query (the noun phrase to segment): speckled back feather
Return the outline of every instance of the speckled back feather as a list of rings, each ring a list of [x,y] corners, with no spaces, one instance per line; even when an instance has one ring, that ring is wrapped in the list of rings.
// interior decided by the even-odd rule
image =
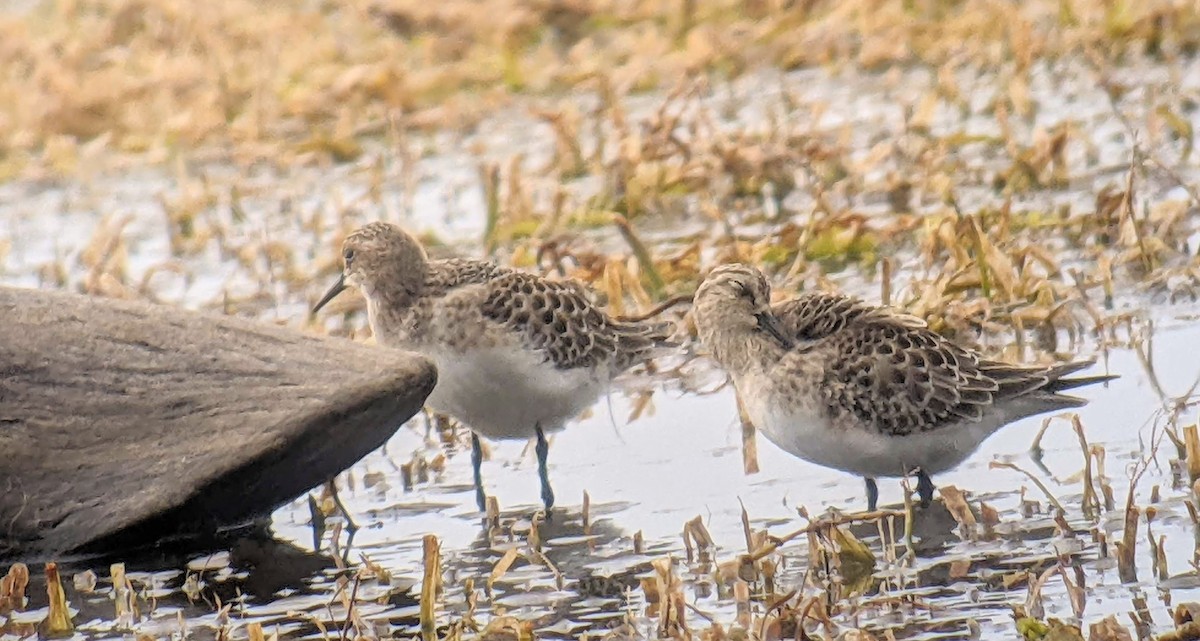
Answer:
[[[562,370],[603,367],[614,375],[651,356],[656,348],[670,346],[668,338],[672,330],[670,323],[627,323],[612,319],[595,304],[586,289],[575,281],[556,281],[482,261],[463,259],[430,261],[420,296],[408,307],[385,309],[382,331],[399,332],[398,338],[417,347],[426,345],[455,350],[482,348],[512,342],[544,356],[545,361]]]
[[[481,307],[485,316],[520,334],[527,347],[544,353],[549,361],[559,369],[588,368],[607,363],[613,372],[622,371],[647,357],[654,348],[666,345],[670,329],[666,324],[628,323],[613,320],[594,304],[580,285],[572,281],[552,281],[529,273],[510,271],[492,277],[488,282],[488,294]]]
[[[862,320],[872,320],[883,321],[890,325],[912,328],[925,328],[925,322],[913,316],[900,314],[886,308],[873,305],[859,299],[834,293],[820,292],[805,295],[772,306],[772,311],[783,323],[784,328],[799,341],[813,340],[831,335],[852,323]]]
[[[1083,405],[1082,399],[1055,394],[1061,381],[1097,382],[1107,377],[1091,379],[1061,379],[1063,375],[1086,366],[1087,362],[1055,367],[1025,367],[990,361],[928,329],[922,320],[845,296],[824,293],[808,295],[775,306],[773,310],[798,342],[793,352],[807,367],[820,366],[817,389],[834,422],[849,421],[874,427],[881,432],[900,435],[930,430],[964,421],[978,421],[997,402],[1026,396],[1031,399],[1029,415]]]

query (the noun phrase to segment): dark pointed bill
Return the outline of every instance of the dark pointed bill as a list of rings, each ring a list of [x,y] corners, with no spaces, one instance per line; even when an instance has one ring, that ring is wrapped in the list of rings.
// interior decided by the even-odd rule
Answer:
[[[783,326],[779,319],[775,315],[768,311],[763,311],[756,314],[755,315],[759,329],[763,330],[779,341],[786,348],[791,348],[795,345],[793,339],[787,335]]]
[[[323,307],[343,291],[346,287],[344,280],[344,273],[339,276],[337,280],[314,307],[311,312],[315,314]]]

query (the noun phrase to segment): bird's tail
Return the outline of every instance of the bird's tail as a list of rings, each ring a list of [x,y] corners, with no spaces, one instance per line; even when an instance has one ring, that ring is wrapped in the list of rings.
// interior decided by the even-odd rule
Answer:
[[[624,356],[621,369],[632,366],[638,363],[663,357],[678,351],[683,342],[675,338],[677,328],[674,322],[668,321],[641,321],[639,322],[621,322],[619,328],[621,351]]]
[[[1052,412],[1058,412],[1087,405],[1087,399],[1060,392],[1118,378],[1114,375],[1102,375],[1068,378],[1069,375],[1087,368],[1095,363],[1095,358],[1046,367],[1034,366],[1020,366],[997,362],[985,363],[986,372],[999,386],[997,397],[1013,399],[1015,403],[1010,408],[1014,418]]]
[[[1051,393],[1056,393],[1093,384],[1107,382],[1120,377],[1116,375],[1102,375],[1068,378],[1066,376],[1091,366],[1095,363],[1095,358],[1068,363],[1056,366],[1045,373],[1048,381],[1040,390]]]

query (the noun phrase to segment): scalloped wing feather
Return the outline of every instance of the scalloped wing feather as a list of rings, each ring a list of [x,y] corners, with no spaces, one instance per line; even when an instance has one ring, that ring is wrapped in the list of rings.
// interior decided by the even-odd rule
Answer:
[[[998,402],[1037,393],[1041,412],[1078,405],[1078,400],[1042,391],[1063,375],[1087,365],[1059,366],[1055,368],[1014,366],[987,360],[931,331],[922,320],[846,296],[823,293],[804,296],[775,306],[774,311],[796,338],[803,359],[822,364],[822,394],[834,421],[869,425],[883,433],[902,434],[933,430],[964,421],[979,421]]]
[[[529,273],[509,271],[494,276],[486,282],[487,292],[482,308],[484,316],[508,330],[515,332],[525,346],[543,354],[548,362],[560,369],[571,369],[583,367],[607,367],[613,375],[644,359],[654,348],[664,344],[669,333],[664,325],[649,323],[627,323],[613,320],[593,302],[586,289],[574,282],[549,280]]]

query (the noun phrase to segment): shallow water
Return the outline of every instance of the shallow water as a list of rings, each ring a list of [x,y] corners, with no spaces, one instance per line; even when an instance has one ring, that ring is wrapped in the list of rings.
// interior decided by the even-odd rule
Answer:
[[[552,446],[552,475],[560,500],[559,509],[577,517],[584,491],[589,493],[595,515],[599,506],[614,531],[601,536],[601,556],[632,549],[632,532],[640,530],[649,542],[668,542],[676,557],[683,553],[679,537],[685,522],[700,515],[718,545],[717,558],[726,558],[744,548],[740,512],[744,504],[753,525],[779,534],[803,526],[794,509],[803,504],[812,514],[830,507],[852,512],[863,507],[861,480],[796,460],[760,437],[758,455],[761,473],[744,475],[736,410],[730,389],[706,396],[672,394],[670,390],[655,395],[655,415],[622,426],[629,405],[624,398],[613,398],[611,414],[603,404],[594,415],[556,436]],[[436,532],[450,551],[479,544],[480,528],[470,489],[470,464],[465,453],[452,458],[441,481],[411,492],[362,490],[342,495],[355,514],[371,514],[370,525],[355,538],[356,548],[419,578],[417,545],[397,555],[394,541],[421,532]],[[1109,474],[1118,498],[1124,497],[1128,484],[1124,471],[1152,436],[1146,422],[1159,400],[1136,357],[1127,350],[1114,350],[1107,356],[1108,370],[1123,376],[1106,387],[1081,392],[1093,402],[1079,412],[1090,443],[1106,447]],[[1008,525],[1033,531],[1033,523],[1020,523],[1018,487],[1027,486],[1033,500],[1043,500],[1028,480],[1015,471],[987,468],[992,459],[1007,460],[1036,471],[1026,452],[1042,422],[1032,418],[1010,426],[989,441],[966,463],[934,480],[938,485],[953,484],[997,508]],[[1162,592],[1176,602],[1200,598],[1200,583],[1185,563],[1191,557],[1192,531],[1180,495],[1169,491],[1169,474],[1152,472],[1140,483],[1136,501],[1143,506],[1153,484],[1163,486],[1165,497],[1155,524],[1157,534],[1166,534],[1174,583],[1187,587]],[[493,461],[485,465],[485,480],[507,509],[519,514],[533,512],[537,499],[536,473],[529,455],[522,457],[522,443],[505,443],[495,448]],[[1078,505],[1083,485],[1065,480],[1083,466],[1077,438],[1065,421],[1043,438],[1044,463],[1053,476],[1039,475],[1064,506]],[[1200,377],[1200,367],[1186,348],[1200,338],[1200,328],[1187,325],[1158,331],[1155,347],[1155,371],[1161,380],[1188,384]],[[1114,571],[1089,573],[1088,619],[1128,609],[1129,589],[1152,589],[1148,560],[1142,559],[1143,585],[1120,586]],[[966,595],[973,587],[967,582],[942,588],[926,598],[957,616],[975,616],[984,628],[998,634],[1012,631],[1008,611],[999,607],[983,613]],[[945,556],[997,555],[1001,565],[1021,566],[1020,557],[1043,558],[1047,553],[1047,540],[1023,541],[1020,534],[1000,547],[953,542]],[[521,604],[522,616],[542,616],[555,600],[571,601],[571,594],[540,593],[533,580],[528,587],[516,586],[506,605]],[[624,564],[575,558],[583,547],[573,540],[558,546],[550,538],[548,556],[557,563],[610,573]],[[298,542],[306,540],[307,507],[297,504],[276,513],[275,531]],[[402,461],[377,453],[356,468],[361,475],[387,470]],[[697,598],[696,607],[731,621],[731,604],[714,598]],[[400,433],[388,449],[407,453],[420,443],[416,434]],[[890,503],[902,499],[898,481],[881,481],[881,502]],[[1046,591],[1050,616],[1070,617],[1052,587]],[[1019,589],[1014,593],[971,596],[1001,602],[1024,595]],[[412,510],[423,503],[445,507],[418,515]],[[1084,523],[1077,512],[1069,517],[1077,527]],[[544,591],[550,573],[542,571],[541,582]],[[1160,601],[1155,615],[1167,618]],[[1091,371],[1106,372],[1102,364]]]
[[[717,387],[722,378],[700,361],[687,366],[689,384],[632,377],[632,388],[656,387],[652,412],[627,422],[634,401],[621,390],[552,440],[550,470],[560,505],[538,529],[545,556],[558,570],[521,558],[478,601],[476,616],[483,622],[502,612],[533,621],[540,637],[563,637],[607,630],[627,617],[649,636],[655,628],[636,577],[653,575],[647,562],[671,553],[686,584],[689,605],[725,624],[736,619],[736,603],[700,563],[684,563],[683,525],[699,515],[715,542],[718,563],[745,551],[741,514],[743,505],[753,527],[780,535],[805,525],[796,509],[858,511],[864,504],[862,480],[796,460],[759,438],[757,474],[744,474],[740,431],[730,387],[702,395],[685,389]],[[533,166],[546,160],[550,130],[516,109],[485,122],[469,140],[444,134],[422,144],[438,152],[419,158],[411,189],[401,185],[402,163],[383,150],[385,191],[379,200],[368,197],[372,161],[285,171],[263,165],[238,170],[198,163],[179,176],[158,168],[106,173],[83,180],[17,182],[0,186],[1,284],[28,286],[51,283],[54,263],[63,264],[67,287],[78,287],[87,271],[78,256],[104,217],[130,216],[124,232],[129,280],[136,283],[160,265],[179,260],[180,272],[156,275],[147,289],[163,301],[196,308],[217,306],[222,297],[268,294],[249,314],[300,326],[306,306],[328,283],[312,282],[297,291],[212,248],[178,260],[171,255],[163,203],[186,199],[204,181],[216,198],[202,210],[236,236],[234,244],[277,240],[289,245],[296,269],[313,270],[335,220],[393,219],[449,240],[476,240],[483,229],[483,196],[474,173],[480,158],[500,161],[520,150]],[[1189,564],[1196,534],[1172,474],[1168,445],[1135,489],[1135,503],[1145,508],[1156,485],[1162,490],[1152,531],[1164,536],[1170,576],[1160,582],[1152,574],[1143,518],[1138,540],[1138,582],[1124,584],[1088,533],[1095,527],[1117,540],[1130,467],[1149,450],[1161,401],[1144,362],[1128,347],[1111,347],[1092,370],[1122,375],[1108,386],[1080,391],[1093,402],[1079,411],[1090,444],[1102,444],[1118,507],[1093,524],[1079,512],[1081,448],[1067,421],[1056,423],[1043,439],[1045,473],[1027,454],[1042,420],[1028,418],[1001,431],[962,466],[935,479],[937,485],[955,485],[1000,511],[1000,537],[991,541],[960,541],[950,520],[936,508],[918,527],[924,550],[911,569],[880,563],[878,573],[903,579],[885,593],[930,605],[864,606],[862,617],[837,623],[893,629],[898,638],[962,638],[978,626],[982,638],[1012,638],[1010,605],[1025,603],[1026,583],[1004,590],[1000,576],[1050,565],[1055,549],[1078,548],[1074,561],[1086,576],[1085,624],[1115,613],[1124,622],[1133,597],[1144,596],[1157,632],[1170,627],[1169,604],[1200,599],[1200,578]],[[445,450],[420,416],[400,430],[384,450],[371,454],[339,479],[341,497],[360,526],[347,557],[366,556],[393,574],[389,585],[359,585],[357,610],[379,636],[415,634],[423,534],[439,536],[446,574],[441,623],[460,618],[467,608],[462,585],[469,578],[482,591],[495,564],[512,545],[523,548],[539,498],[532,449],[521,443],[494,443],[483,472],[488,490],[501,502],[503,534],[489,537],[474,506],[468,452]],[[307,497],[276,511],[270,525],[278,541],[243,540],[227,550],[181,557],[157,552],[112,559],[71,561],[67,576],[92,568],[101,578],[95,593],[67,589],[81,638],[127,637],[131,626],[115,624],[108,563],[124,561],[141,596],[138,633],[209,638],[252,621],[268,622],[293,637],[320,637],[343,626],[347,615],[336,592],[339,573],[326,536],[315,555]],[[904,128],[902,108],[929,88],[928,76],[917,69],[891,81],[869,75],[816,72],[748,77],[712,98],[740,105],[730,119],[756,121],[777,107],[775,85],[810,91],[845,107],[828,115],[827,128],[851,122],[862,150]],[[1035,195],[1046,202],[1091,203],[1094,187],[1122,170],[1128,142],[1085,76],[1062,92],[1062,70],[1036,77],[1032,91],[1048,118],[1070,116],[1106,144],[1072,149],[1072,162],[1088,169],[1070,190]],[[1200,374],[1192,347],[1200,338],[1195,307],[1161,306],[1139,316],[1134,326],[1151,337],[1153,373],[1169,396],[1184,394]],[[1062,539],[1045,513],[1025,515],[1021,498],[1047,505],[1039,490],[1018,471],[988,468],[994,459],[1014,462],[1039,477],[1066,508],[1079,543]],[[803,539],[786,546],[779,593],[798,586],[809,563]],[[939,112],[934,128],[993,136],[992,120]],[[446,454],[445,470],[405,491],[400,467]],[[1073,619],[1064,585],[1054,578],[1043,591],[1046,616]],[[45,595],[36,576],[25,621],[44,617]],[[1183,197],[1165,182],[1144,187],[1156,200]],[[902,498],[898,480],[879,483],[884,504]],[[856,272],[835,277],[850,290],[872,289]],[[967,576],[950,579],[950,561],[972,559]],[[632,99],[631,112],[653,110],[657,96]],[[238,184],[245,220],[235,219],[230,189]],[[859,531],[879,557],[882,545],[870,527]],[[1118,302],[1134,312],[1146,302],[1134,293]],[[580,520],[584,492],[591,502],[587,532]],[[687,613],[693,629],[706,625],[699,614]],[[971,100],[979,110],[990,97],[982,92]],[[483,144],[482,154],[467,153],[468,143]],[[646,542],[641,555],[634,552],[636,534]],[[215,598],[234,608],[220,615]],[[740,100],[757,91],[760,102]]]
[[[605,630],[631,614],[641,627],[652,631],[634,576],[651,576],[648,561],[672,553],[689,585],[688,602],[721,622],[735,619],[734,601],[719,592],[707,575],[688,572],[681,536],[685,522],[700,516],[716,543],[715,559],[728,561],[745,548],[740,515],[743,504],[753,525],[779,535],[805,525],[794,509],[858,511],[863,505],[861,480],[796,460],[759,438],[757,474],[745,475],[733,398],[728,387],[708,395],[683,394],[668,387],[654,395],[654,414],[626,424],[630,401],[619,393],[589,416],[553,438],[550,471],[560,500],[549,522],[539,527],[545,554],[562,575],[561,585],[546,566],[519,561],[495,585],[493,597],[480,596],[478,618],[500,610],[534,622],[540,636],[565,638],[585,630]],[[1172,489],[1167,449],[1137,487],[1135,503],[1146,507],[1153,485],[1162,488],[1153,532],[1165,536],[1170,578],[1155,581],[1143,534],[1139,539],[1139,583],[1121,584],[1111,558],[1101,559],[1087,532],[1093,525],[1078,510],[1083,485],[1072,477],[1082,465],[1078,441],[1066,422],[1048,431],[1042,442],[1048,474],[1038,472],[1027,451],[1042,421],[1030,418],[1003,429],[962,466],[935,479],[937,485],[955,485],[1000,511],[1002,536],[997,541],[961,541],[953,532],[953,522],[935,509],[917,529],[930,547],[916,563],[909,584],[891,594],[919,595],[933,610],[905,607],[858,621],[868,629],[893,628],[898,638],[953,638],[968,632],[974,620],[985,638],[1011,638],[1013,624],[1007,605],[1025,602],[1025,584],[1004,591],[997,577],[1016,570],[1048,567],[1056,545],[1075,545],[1055,535],[1049,516],[1022,517],[1019,487],[1044,506],[1045,500],[1026,478],[1012,470],[987,468],[992,459],[1011,461],[1035,473],[1066,508],[1080,543],[1076,560],[1087,576],[1086,622],[1129,611],[1132,596],[1145,596],[1155,623],[1167,627],[1170,604],[1200,599],[1200,578],[1189,565],[1194,533],[1179,491]],[[468,451],[455,452],[440,475],[405,492],[398,471],[416,452],[434,456],[441,449],[426,442],[420,417],[341,478],[341,496],[360,526],[349,557],[364,555],[393,573],[389,586],[363,585],[359,613],[381,633],[416,634],[416,600],[409,587],[421,581],[421,535],[435,532],[442,544],[446,586],[443,615],[464,613],[463,581],[473,577],[479,590],[508,546],[522,546],[538,501],[535,464],[521,443],[495,443],[484,471],[487,488],[502,502],[504,523],[519,533],[514,541],[502,534],[489,540],[474,507]],[[311,554],[312,531],[306,498],[276,511],[271,527],[281,543],[240,542],[230,550],[183,558],[157,555],[124,558],[137,585],[156,585],[157,606],[137,628],[153,634],[178,633],[180,612],[193,636],[208,638],[222,624],[213,613],[213,595],[234,603],[233,626],[255,621],[280,625],[280,631],[319,638],[320,629],[303,621],[309,615],[336,629],[346,617],[341,605],[329,605],[336,573],[331,558]],[[1113,348],[1092,371],[1122,374],[1106,387],[1082,391],[1092,402],[1079,411],[1089,442],[1107,449],[1106,468],[1120,505],[1128,488],[1127,470],[1154,435],[1147,421],[1159,401],[1145,369],[1131,350]],[[1181,393],[1200,373],[1188,347],[1200,339],[1200,327],[1188,322],[1165,322],[1156,330],[1152,358],[1158,380],[1174,382],[1168,392]],[[92,596],[71,594],[80,634],[101,639],[112,629],[113,604],[103,583]],[[1047,617],[1073,618],[1062,584],[1055,580],[1043,592]],[[805,545],[796,542],[783,549],[791,564],[776,579],[791,588],[806,567]],[[951,581],[945,570],[951,559],[973,559],[971,574]],[[1119,510],[1103,514],[1098,526],[1117,540],[1122,517]],[[189,604],[182,587],[188,574],[199,577],[202,599]],[[881,481],[882,503],[902,498],[897,480]],[[590,533],[585,537],[579,518],[584,491],[590,496]],[[103,578],[108,564],[87,561],[69,565],[68,574],[91,566]],[[639,530],[646,543],[644,554],[634,554],[633,537]],[[37,587],[30,590],[34,606],[45,605]]]

